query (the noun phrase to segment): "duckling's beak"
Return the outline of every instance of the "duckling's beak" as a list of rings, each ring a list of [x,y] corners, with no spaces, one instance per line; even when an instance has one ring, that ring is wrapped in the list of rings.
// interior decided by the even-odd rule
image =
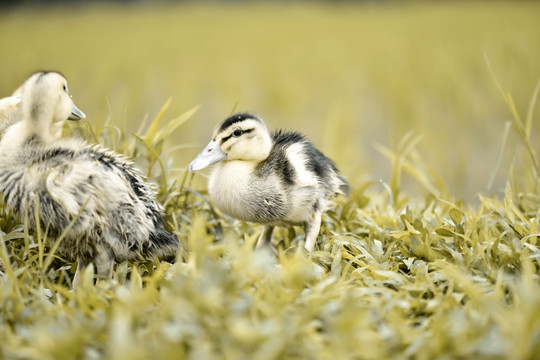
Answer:
[[[73,104],[71,113],[69,117],[68,116],[68,120],[80,120],[86,117],[86,115],[74,104]]]
[[[220,142],[217,140],[212,140],[197,156],[188,166],[188,171],[191,172],[201,170],[217,162],[224,160],[228,156],[219,148]]]

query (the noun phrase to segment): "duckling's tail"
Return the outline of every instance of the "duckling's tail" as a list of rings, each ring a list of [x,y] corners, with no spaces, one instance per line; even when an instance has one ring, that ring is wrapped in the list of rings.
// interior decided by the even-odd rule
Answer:
[[[345,196],[345,197],[349,197],[350,195],[351,189],[349,184],[343,177],[338,175],[338,189],[340,189],[336,192]]]
[[[158,259],[168,261],[175,261],[178,251],[180,247],[180,243],[177,237],[169,232],[162,226],[156,226],[155,231],[150,234],[150,241],[151,247],[149,252],[151,256],[156,256]]]

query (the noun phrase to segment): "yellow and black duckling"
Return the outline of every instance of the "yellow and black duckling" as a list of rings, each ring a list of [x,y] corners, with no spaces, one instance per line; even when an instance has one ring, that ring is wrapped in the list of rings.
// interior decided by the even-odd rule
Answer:
[[[240,220],[264,224],[264,228],[256,247],[270,243],[273,229],[275,225],[304,225],[306,237],[305,246],[308,251],[313,251],[320,228],[322,214],[326,209],[329,198],[338,194],[348,195],[349,185],[339,174],[334,162],[323,154],[299,133],[279,130],[270,133],[265,124],[259,117],[246,113],[239,113],[228,118],[217,127],[211,141],[191,163],[187,170],[194,172],[216,163],[208,184],[209,193],[216,206],[225,213]]]
[[[174,257],[179,246],[177,237],[166,231],[161,206],[155,201],[155,191],[129,163],[116,154],[76,139],[61,139],[61,131],[66,119],[77,120],[86,117],[74,104],[68,91],[66,78],[55,72],[40,72],[33,75],[24,85],[22,92],[22,120],[8,128],[0,142],[0,191],[8,208],[23,221],[26,209],[30,227],[37,228],[35,209],[37,204],[41,228],[54,238],[66,231],[58,252],[73,260],[79,260],[74,282],[76,287],[82,269],[92,262],[101,277],[111,277],[114,261],[151,259],[155,256],[160,259]]]

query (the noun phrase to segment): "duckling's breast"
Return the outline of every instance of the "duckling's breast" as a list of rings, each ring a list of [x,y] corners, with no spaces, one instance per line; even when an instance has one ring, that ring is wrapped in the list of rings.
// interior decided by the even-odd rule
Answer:
[[[272,175],[262,178],[255,175],[255,165],[245,161],[227,161],[218,164],[211,176],[209,183],[209,193],[215,205],[222,211],[232,217],[245,221],[261,223],[276,223],[283,222],[290,210],[290,206],[287,196],[287,192],[277,176]]]

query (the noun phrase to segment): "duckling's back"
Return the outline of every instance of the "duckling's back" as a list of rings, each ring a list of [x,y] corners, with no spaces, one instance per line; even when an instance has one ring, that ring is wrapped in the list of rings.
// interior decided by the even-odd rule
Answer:
[[[105,150],[97,146],[92,148],[85,147],[88,156],[104,166],[116,169],[122,177],[126,179],[132,191],[134,192],[136,201],[140,202],[140,207],[143,211],[144,216],[151,220],[152,225],[149,234],[149,240],[145,249],[137,249],[137,251],[143,250],[142,258],[156,256],[161,259],[166,259],[173,258],[179,246],[179,242],[176,236],[167,231],[163,217],[163,207],[155,201],[156,191],[129,162],[121,158],[116,154]]]
[[[327,157],[300,133],[291,131],[277,130],[272,133],[272,138],[274,146],[267,161],[271,167],[279,169],[283,180],[290,185],[300,182],[309,183],[313,181],[320,183],[327,192],[327,196],[337,195],[341,194],[346,196],[350,193],[349,185],[345,179],[339,175],[339,172],[334,162]]]
[[[35,138],[30,138],[18,151],[0,165],[0,189],[8,205],[18,217],[22,218],[27,207],[31,227],[36,227],[33,203],[38,199],[39,215],[43,228],[47,228],[51,236],[58,236],[68,227],[71,221],[76,218],[60,247],[60,251],[69,257],[93,257],[94,242],[106,242],[113,250],[116,258],[120,260],[131,259],[165,258],[174,256],[179,246],[178,239],[165,229],[161,206],[155,200],[155,191],[129,163],[115,154],[96,147],[89,147],[79,141],[64,140],[52,147],[45,147]]]
[[[173,259],[179,246],[179,242],[176,236],[167,231],[163,217],[163,208],[155,200],[156,193],[154,189],[128,161],[122,159],[117,155],[97,147],[85,149],[90,157],[104,166],[116,169],[127,181],[136,196],[137,201],[140,201],[140,207],[143,211],[146,218],[150,219],[152,224],[148,237],[148,242],[145,241],[143,247],[139,249],[135,248],[129,249],[136,251],[141,258],[148,258],[152,256],[156,256],[161,259]]]

